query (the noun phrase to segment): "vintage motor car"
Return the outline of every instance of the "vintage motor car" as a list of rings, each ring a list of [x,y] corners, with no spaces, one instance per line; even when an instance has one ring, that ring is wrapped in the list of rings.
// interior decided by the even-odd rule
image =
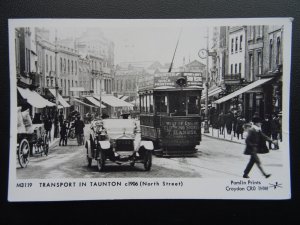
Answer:
[[[152,154],[154,147],[152,141],[148,141],[142,140],[135,120],[131,119],[105,119],[101,120],[95,120],[91,122],[91,131],[89,139],[85,143],[88,167],[90,167],[93,159],[97,161],[97,169],[102,172],[106,164],[112,162],[120,165],[127,164],[133,166],[137,163],[142,163],[146,171],[150,171],[152,164]]]

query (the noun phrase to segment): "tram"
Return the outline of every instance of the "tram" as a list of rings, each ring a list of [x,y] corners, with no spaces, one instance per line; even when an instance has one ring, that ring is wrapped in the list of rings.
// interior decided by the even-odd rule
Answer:
[[[202,74],[191,72],[169,72],[165,73],[157,73],[152,76],[144,77],[139,83],[140,111],[140,119],[141,135],[142,139],[153,141],[155,148],[155,153],[161,155],[167,156],[178,155],[187,155],[195,153],[197,151],[195,147],[200,144],[201,138],[201,104],[200,104],[202,89]]]

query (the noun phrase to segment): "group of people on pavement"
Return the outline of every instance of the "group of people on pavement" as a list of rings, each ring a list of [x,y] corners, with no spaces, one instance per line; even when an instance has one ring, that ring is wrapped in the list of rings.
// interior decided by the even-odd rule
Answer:
[[[235,137],[243,139],[244,138],[243,135],[244,131],[243,126],[245,123],[245,118],[243,118],[240,114],[231,112],[230,110],[227,114],[224,114],[221,112],[217,121],[220,134],[224,134],[226,127],[227,134],[231,135],[232,131]]]

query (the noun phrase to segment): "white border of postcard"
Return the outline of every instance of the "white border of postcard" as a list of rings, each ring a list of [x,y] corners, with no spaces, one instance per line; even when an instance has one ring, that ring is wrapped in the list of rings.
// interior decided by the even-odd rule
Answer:
[[[8,197],[8,201],[48,201],[83,200],[122,199],[287,199],[291,198],[290,177],[289,122],[290,71],[291,57],[292,18],[253,18],[249,19],[178,19],[174,20],[166,19],[93,19],[9,19],[9,48],[11,92],[10,144],[9,178]],[[268,179],[263,178],[252,180],[257,183],[249,184],[248,181],[242,178],[232,179],[222,178],[216,179],[192,178],[122,178],[64,179],[17,179],[16,174],[16,138],[17,98],[15,69],[14,30],[17,27],[40,26],[54,26],[58,24],[66,26],[87,26],[91,27],[100,26],[124,26],[128,25],[133,26],[157,26],[174,25],[181,22],[186,23],[187,21],[190,25],[197,24],[204,27],[212,26],[259,25],[263,24],[270,25],[284,25],[283,50],[283,57],[284,61],[283,72],[283,114],[282,129],[283,141],[282,145],[284,150],[282,155],[283,165],[283,175],[279,177],[273,175]],[[103,181],[119,184],[103,187],[93,186],[89,183]],[[281,188],[270,188],[266,191],[258,189],[261,186],[269,186],[276,183],[281,184]],[[63,183],[58,187],[43,187],[42,182],[48,182]],[[147,186],[143,186],[143,181],[154,182],[158,182],[159,185]],[[243,191],[227,191],[228,187],[236,188],[240,187],[246,189]],[[179,184],[175,186],[163,186],[164,182]],[[128,182],[134,182],[138,185],[127,186]],[[232,181],[236,182],[243,181],[239,184],[233,185]],[[249,186],[253,186],[256,190],[250,190]],[[70,183],[66,187],[64,183]],[[17,184],[23,184],[22,187]]]

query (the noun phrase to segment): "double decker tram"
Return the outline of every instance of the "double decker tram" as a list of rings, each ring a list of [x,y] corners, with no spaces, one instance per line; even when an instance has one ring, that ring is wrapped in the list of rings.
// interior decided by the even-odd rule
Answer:
[[[154,142],[156,154],[167,156],[168,155],[187,155],[195,153],[197,151],[195,147],[200,144],[201,138],[201,106],[200,102],[202,90],[202,73],[184,72],[170,72],[166,73],[158,73],[153,75],[155,76],[146,77],[139,82],[140,112],[140,119],[141,135],[144,140],[151,140]]]

